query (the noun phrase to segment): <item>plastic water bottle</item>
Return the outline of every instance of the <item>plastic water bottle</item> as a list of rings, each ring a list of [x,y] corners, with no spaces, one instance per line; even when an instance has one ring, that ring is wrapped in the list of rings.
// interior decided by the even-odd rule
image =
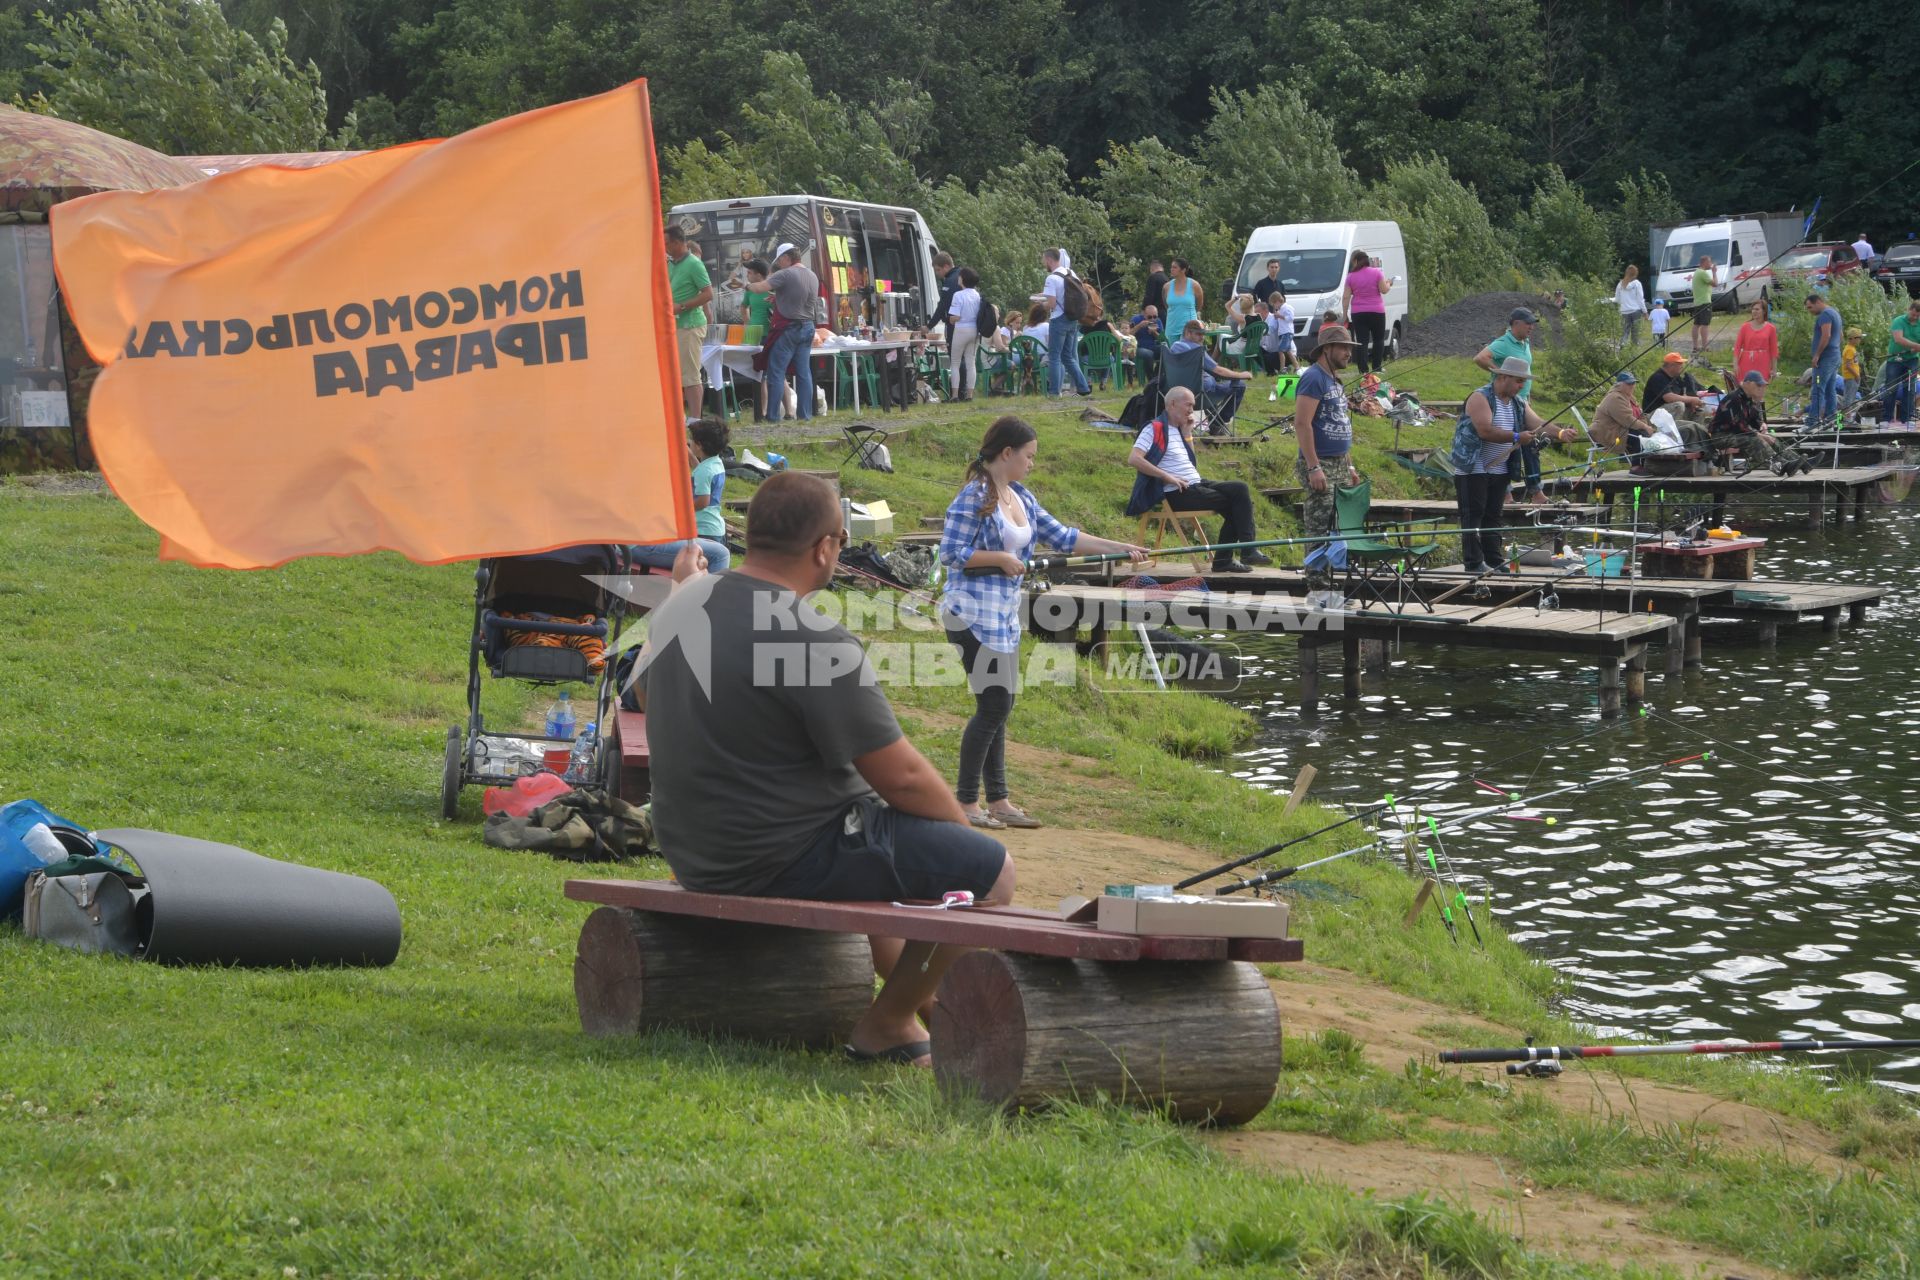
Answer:
[[[581,783],[591,780],[597,733],[596,722],[588,722],[575,740],[565,777],[570,782]]]
[[[576,730],[576,719],[568,691],[562,691],[547,713],[545,728],[545,736],[551,739],[573,740]]]

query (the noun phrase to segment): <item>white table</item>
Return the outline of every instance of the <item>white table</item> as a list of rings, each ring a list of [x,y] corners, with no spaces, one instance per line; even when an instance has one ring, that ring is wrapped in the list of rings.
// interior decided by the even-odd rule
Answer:
[[[835,336],[814,346],[814,356],[832,356],[842,353],[850,354],[853,362],[853,411],[860,411],[860,380],[857,363],[861,355],[870,355],[878,361],[894,364],[903,406],[912,402],[912,386],[909,376],[912,361],[908,354],[912,343],[907,339],[855,340]]]

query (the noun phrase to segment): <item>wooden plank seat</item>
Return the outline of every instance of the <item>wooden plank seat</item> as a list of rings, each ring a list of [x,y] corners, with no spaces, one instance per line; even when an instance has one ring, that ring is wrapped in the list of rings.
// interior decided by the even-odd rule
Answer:
[[[936,1082],[948,1096],[977,1097],[1010,1109],[1099,1094],[1195,1122],[1241,1124],[1265,1109],[1277,1085],[1281,1040],[1278,1004],[1255,964],[1301,960],[1299,940],[1122,934],[1020,907],[931,911],[880,903],[824,902],[698,893],[661,881],[571,880],[564,889],[569,899],[598,904],[583,926],[575,964],[575,992],[585,1033],[601,1037],[671,1027],[771,1043],[826,1048],[841,1044],[874,997],[868,935],[981,948],[957,959],[940,984],[930,1029]]]

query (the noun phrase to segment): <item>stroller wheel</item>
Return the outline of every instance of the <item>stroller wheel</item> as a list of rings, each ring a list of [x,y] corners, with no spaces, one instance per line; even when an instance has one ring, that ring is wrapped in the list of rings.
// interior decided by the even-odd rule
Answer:
[[[465,751],[465,738],[461,726],[455,724],[448,729],[446,753],[441,792],[442,817],[450,821],[456,817],[459,797],[463,782],[463,771]]]

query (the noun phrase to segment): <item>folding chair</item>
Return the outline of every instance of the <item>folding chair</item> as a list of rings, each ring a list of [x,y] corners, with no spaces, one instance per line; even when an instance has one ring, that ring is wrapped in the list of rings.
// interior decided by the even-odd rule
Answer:
[[[885,428],[874,424],[854,422],[843,426],[843,433],[850,445],[850,451],[839,465],[844,466],[862,455],[869,445],[885,445],[891,436]]]
[[[1186,545],[1210,546],[1203,520],[1209,512],[1199,510],[1175,511],[1163,498],[1162,506],[1141,514],[1136,543],[1146,547],[1149,524],[1155,528],[1155,539],[1151,546],[1156,550],[1162,545],[1170,528],[1177,539],[1190,539]]]
[[[1364,610],[1368,596],[1393,609],[1403,606],[1409,596],[1431,614],[1433,606],[1420,594],[1417,581],[1419,562],[1439,548],[1438,538],[1416,541],[1411,537],[1382,538],[1369,528],[1371,482],[1363,478],[1354,487],[1335,487],[1336,531],[1346,545],[1346,595]],[[1441,522],[1436,518],[1383,524],[1376,532],[1417,534],[1420,527]],[[1380,590],[1382,573],[1391,578],[1394,594],[1391,600]]]
[[[1163,409],[1165,394],[1176,386],[1188,388],[1194,395],[1196,410],[1206,414],[1210,423],[1219,410],[1232,403],[1232,396],[1207,393],[1204,388],[1204,350],[1197,348],[1177,353],[1167,347],[1162,350],[1160,376],[1154,409],[1155,416]]]

